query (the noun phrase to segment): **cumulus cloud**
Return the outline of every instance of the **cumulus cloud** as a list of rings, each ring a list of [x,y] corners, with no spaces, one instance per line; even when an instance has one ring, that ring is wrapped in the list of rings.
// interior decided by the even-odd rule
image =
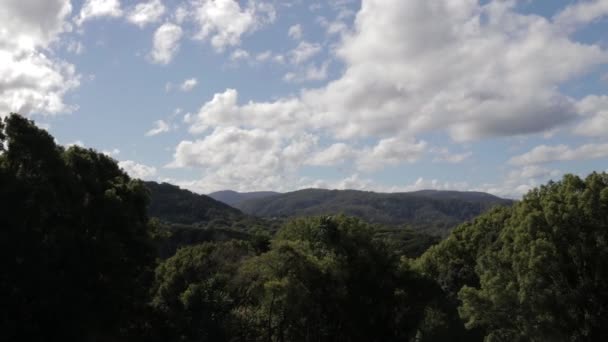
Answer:
[[[169,124],[163,120],[158,120],[154,122],[155,127],[146,132],[145,136],[154,136],[163,133],[169,132],[171,128]]]
[[[144,165],[131,160],[125,160],[118,163],[119,167],[132,177],[144,180],[150,180],[158,173],[155,167]]]
[[[456,153],[451,152],[446,148],[438,148],[430,150],[438,155],[432,160],[435,162],[456,163],[460,163],[468,159],[472,156],[472,152]]]
[[[590,1],[580,1],[568,6],[557,14],[554,19],[557,24],[566,28],[571,29],[575,28],[580,25],[588,23],[598,19],[608,14],[608,2],[604,0],[592,0]]]
[[[142,28],[149,24],[159,21],[163,15],[165,13],[166,9],[161,0],[150,0],[150,1],[137,4],[129,13],[127,17],[128,21]]]
[[[526,165],[520,168],[510,170],[502,180],[501,182],[494,184],[484,184],[478,187],[473,190],[487,192],[501,197],[517,199],[524,195],[532,189],[544,184],[550,180],[555,180],[561,176],[562,172],[555,169],[550,169],[536,165]]]
[[[397,165],[403,163],[412,163],[417,161],[421,156],[425,150],[427,143],[424,141],[417,142],[412,139],[406,138],[395,137],[380,140],[374,147],[362,152],[357,162],[359,169],[366,171],[373,171],[381,169],[387,165]]]
[[[191,91],[198,83],[197,79],[195,78],[191,78],[186,80],[180,85],[180,89],[185,92]]]
[[[292,82],[296,83],[314,81],[322,81],[328,78],[328,69],[330,62],[326,61],[320,65],[316,66],[312,64],[301,70],[294,72],[289,72],[284,75],[283,80],[287,82]]]
[[[118,17],[122,16],[123,12],[121,8],[120,0],[86,0],[81,9],[80,13],[75,21],[78,25],[82,25],[86,21],[93,19],[104,17]]]
[[[272,129],[279,127],[285,133],[290,132],[294,132],[302,128],[308,114],[305,108],[303,108],[301,102],[294,98],[288,98],[273,102],[250,102],[242,106],[238,104],[238,91],[234,89],[228,89],[222,93],[215,94],[212,99],[203,105],[197,114],[189,115],[185,118],[185,122],[190,124],[189,131],[194,134],[204,133],[207,129],[217,126],[241,126],[249,128]]]
[[[267,189],[279,189],[295,177],[295,172],[315,142],[315,138],[305,134],[286,139],[280,136],[277,132],[265,131],[261,129],[242,129],[234,127],[219,127],[202,139],[191,141],[182,141],[176,148],[173,161],[167,166],[171,168],[190,167],[203,170],[204,174],[200,180],[183,185],[204,193],[221,189],[234,188],[238,190]]]
[[[0,29],[0,116],[4,116],[10,112],[18,112],[25,115],[32,113],[52,114],[71,111],[73,107],[64,103],[64,95],[79,86],[80,77],[76,72],[74,66],[53,56],[49,49],[52,43],[58,40],[62,33],[71,30],[67,20],[72,8],[70,2],[66,0],[51,0],[40,2],[30,0],[26,1],[8,0],[3,2],[0,12],[0,21],[3,25]]]
[[[102,153],[110,157],[112,157],[116,156],[120,154],[120,150],[116,148],[115,148],[111,150],[103,150]]]
[[[343,143],[335,143],[328,147],[317,152],[310,157],[306,163],[306,164],[314,166],[330,166],[342,164],[356,157],[360,153],[347,144]]]
[[[558,91],[560,85],[588,72],[599,65],[608,62],[608,54],[598,46],[573,41],[554,23],[540,16],[516,13],[511,2],[491,2],[482,5],[475,1],[436,1],[365,0],[357,16],[353,33],[346,36],[337,49],[337,55],[347,66],[342,76],[323,87],[303,90],[298,97],[289,101],[306,113],[301,115],[302,125],[327,130],[340,139],[373,136],[413,135],[436,130],[446,132],[455,140],[462,141],[499,136],[509,136],[547,131],[576,119],[577,111],[574,100]],[[310,43],[301,42],[302,47],[289,55],[291,62],[301,63],[319,49]],[[278,109],[286,99],[278,99],[275,104],[267,102],[264,107]],[[254,114],[243,118],[246,125],[258,120]],[[440,22],[427,20],[430,17],[443,18]],[[281,126],[282,120],[274,121],[276,128]]]
[[[328,151],[309,150],[315,154],[304,159],[315,165],[338,163],[347,156],[359,172],[372,172],[377,167],[418,161],[429,146],[418,137],[427,134],[446,134],[456,141],[461,141],[549,132],[581,119],[581,104],[561,91],[563,85],[591,72],[608,61],[608,52],[599,45],[576,41],[558,20],[517,12],[515,1],[438,0],[433,1],[363,0],[352,27],[345,29],[331,53],[344,65],[343,73],[323,87],[301,89],[297,94],[265,102],[239,101],[237,89],[227,89],[214,95],[195,113],[184,118],[192,134],[201,134],[218,127],[281,132],[282,137],[304,132],[324,137]],[[302,41],[293,51],[273,57],[297,66],[283,78],[288,81],[303,80],[306,63],[323,49],[319,44]],[[471,157],[470,152],[435,154],[435,161],[457,163]],[[358,147],[353,152],[341,144]],[[595,114],[586,114],[583,118],[591,118]],[[338,20],[346,20],[347,12]],[[443,18],[439,22],[428,18]]]
[[[296,64],[296,65],[306,61],[313,57],[321,51],[321,45],[317,43],[312,43],[303,41],[298,44],[298,46],[289,52],[289,56],[291,63]]]
[[[253,0],[246,3],[233,0],[194,0],[192,3],[193,18],[198,26],[198,31],[194,38],[205,41],[209,40],[214,49],[218,51],[223,51],[226,47],[240,45],[242,35],[254,32],[266,24],[274,21],[276,17],[276,12],[273,6],[269,3]]]
[[[297,24],[292,26],[288,29],[288,36],[293,39],[296,40],[302,39],[303,31],[301,24]]]
[[[592,95],[584,98],[577,105],[578,111],[583,116],[583,120],[575,127],[574,132],[581,135],[588,136],[595,136],[599,137],[606,136],[608,129],[608,96],[600,96]]]
[[[424,154],[427,144],[424,140],[417,142],[412,139],[406,138],[389,138],[380,140],[376,145],[360,148],[355,148],[348,144],[342,143],[335,143],[324,149],[316,150],[307,160],[304,164],[315,166],[333,166],[348,163],[353,163],[357,170],[365,172],[377,171],[391,165],[396,165],[406,163],[414,163]]]
[[[539,164],[557,161],[568,161],[577,160],[598,159],[608,157],[608,144],[594,144],[587,144],[574,148],[563,144],[554,146],[541,145],[534,148],[528,152],[521,155],[515,156],[510,159],[509,163],[513,165],[530,165]]]
[[[236,49],[230,56],[230,60],[233,61],[245,60],[249,58],[250,56],[249,52],[245,51],[247,50],[240,49]]]
[[[163,64],[168,64],[173,59],[179,48],[179,43],[182,37],[183,32],[180,26],[170,23],[166,23],[162,25],[155,31],[153,39],[153,49],[150,55],[151,58],[154,63]]]

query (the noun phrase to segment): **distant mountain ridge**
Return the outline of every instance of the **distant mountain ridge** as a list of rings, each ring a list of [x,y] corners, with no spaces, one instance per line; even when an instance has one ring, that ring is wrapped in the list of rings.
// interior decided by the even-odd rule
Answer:
[[[408,226],[419,231],[443,235],[462,222],[469,220],[497,205],[511,205],[513,201],[482,192],[467,192],[426,190],[403,193],[381,193],[351,190],[306,189],[297,191],[244,201],[235,206],[247,214],[269,218],[279,218],[318,215],[344,214],[361,218],[371,223],[376,223],[394,226]]]
[[[240,220],[246,217],[241,211],[224,203],[217,201],[209,196],[196,194],[168,183],[145,182],[146,185],[150,192],[149,215],[168,222],[188,225],[193,224],[207,223],[216,220],[229,221]]]
[[[281,193],[270,191],[248,192],[238,192],[230,190],[224,190],[211,193],[206,195],[216,200],[224,203],[234,207],[244,201],[256,199],[264,198],[280,194]]]

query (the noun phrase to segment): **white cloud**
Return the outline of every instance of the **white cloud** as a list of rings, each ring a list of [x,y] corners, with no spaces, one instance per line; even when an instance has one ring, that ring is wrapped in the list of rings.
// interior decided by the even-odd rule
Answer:
[[[608,53],[599,45],[576,41],[557,23],[541,16],[516,12],[515,1],[438,0],[434,1],[363,0],[353,25],[346,30],[331,52],[344,66],[343,74],[322,87],[302,89],[299,93],[265,102],[247,101],[239,103],[237,90],[230,89],[217,93],[196,112],[186,117],[190,133],[201,134],[219,126],[243,129],[281,132],[282,137],[304,132],[322,136],[327,146],[339,144],[358,147],[349,159],[359,172],[373,171],[378,167],[418,161],[428,148],[418,137],[428,133],[446,134],[458,142],[492,137],[525,135],[552,131],[580,119],[580,105],[572,98],[561,92],[563,84],[576,80],[608,62]],[[321,51],[322,45],[300,41],[300,46],[285,55],[277,55],[272,58],[298,66],[284,77],[291,81],[303,78],[306,62]],[[432,155],[436,161],[456,163],[471,157],[470,152]],[[318,164],[331,163],[334,150],[315,158],[321,152],[313,148],[305,160]],[[362,142],[379,141],[375,147]],[[443,18],[439,22],[428,18]]]
[[[80,140],[78,140],[68,143],[66,143],[65,146],[69,148],[70,147],[75,146],[83,148],[85,147],[84,143]]]
[[[397,165],[405,163],[413,163],[417,161],[425,151],[427,144],[424,140],[417,142],[407,138],[389,138],[380,140],[375,146],[371,146],[360,148],[355,148],[345,143],[335,143],[325,149],[319,150],[314,153],[306,160],[305,164],[315,166],[333,166],[353,162],[358,171],[369,172],[376,171],[384,168],[390,165]]]
[[[238,92],[234,89],[228,89],[223,93],[215,94],[212,99],[203,105],[197,114],[186,117],[186,123],[190,124],[189,131],[194,134],[202,133],[211,127],[222,126],[239,126],[252,128],[272,129],[280,126],[283,133],[294,132],[302,128],[302,124],[306,122],[305,116],[308,115],[306,110],[302,106],[301,102],[296,99],[283,99],[279,101],[263,103],[261,102],[250,102],[242,106],[238,105]]]
[[[357,165],[360,170],[367,171],[373,171],[381,169],[387,165],[396,165],[404,163],[412,163],[417,161],[422,155],[426,148],[427,144],[425,141],[416,142],[408,138],[393,137],[380,140],[374,147],[363,151],[357,161]]]
[[[77,41],[70,41],[67,46],[67,51],[78,55],[82,54],[84,51],[84,46],[81,42]]]
[[[199,27],[198,32],[194,38],[201,40],[209,40],[216,51],[223,51],[226,47],[239,45],[241,41],[241,36],[255,31],[266,24],[274,21],[276,17],[276,12],[273,6],[269,3],[257,1],[248,1],[246,6],[242,7],[239,1],[233,0],[193,0],[192,5],[193,17]]]
[[[491,193],[497,196],[508,198],[518,199],[532,189],[544,184],[551,179],[556,180],[562,173],[561,171],[553,169],[549,169],[536,165],[526,165],[519,169],[514,169],[508,172],[507,174],[501,182],[496,184],[484,184],[472,190]]]
[[[298,44],[298,46],[289,52],[289,56],[291,63],[296,64],[296,65],[306,61],[313,57],[321,51],[321,45],[317,43],[312,43],[303,41]]]
[[[578,111],[583,117],[583,121],[576,126],[574,130],[575,133],[586,136],[590,136],[605,137],[608,131],[608,96],[598,96],[593,95],[583,98],[577,105]]]
[[[249,58],[250,56],[249,52],[245,51],[247,50],[239,49],[237,49],[231,54],[230,59],[233,61],[245,60]]]
[[[169,132],[171,128],[169,124],[163,120],[158,120],[154,122],[155,127],[146,132],[145,136],[154,136],[163,133]]]
[[[73,65],[55,57],[50,48],[53,43],[57,41],[62,33],[70,30],[70,26],[67,20],[72,8],[70,2],[66,0],[49,0],[42,3],[35,1],[8,0],[3,2],[0,12],[0,21],[2,25],[0,29],[0,116],[4,116],[10,112],[18,112],[25,115],[32,113],[53,114],[72,111],[73,107],[64,103],[64,95],[69,91],[78,87],[80,78]]]
[[[284,75],[283,80],[287,82],[296,82],[321,81],[327,79],[328,75],[329,60],[319,66],[309,65],[304,69],[297,72],[289,72]]]
[[[112,157],[116,156],[120,154],[120,150],[116,148],[115,148],[111,150],[103,150],[102,153],[110,157]]]
[[[296,40],[302,39],[303,31],[301,24],[297,24],[292,26],[291,26],[288,31],[288,36],[293,39]]]
[[[456,153],[451,152],[446,148],[439,148],[430,150],[438,155],[438,156],[433,159],[434,162],[456,163],[460,163],[468,159],[472,156],[472,152]]]
[[[132,177],[144,180],[151,180],[157,173],[156,167],[149,166],[142,164],[129,160],[128,160],[118,162],[119,167]]]
[[[123,14],[119,0],[86,0],[81,9],[79,16],[74,20],[78,25],[82,25],[86,21],[97,18],[106,17],[119,17]]]
[[[174,159],[167,167],[191,167],[203,170],[203,175],[200,180],[188,183],[187,187],[203,193],[228,188],[239,190],[276,189],[283,187],[295,178],[294,174],[315,142],[315,138],[306,134],[292,137],[292,139],[285,139],[276,132],[266,131],[259,129],[250,130],[233,127],[218,127],[203,139],[192,141],[182,141],[175,150]]]
[[[307,165],[320,166],[330,166],[342,164],[356,157],[358,152],[348,145],[344,143],[335,143],[327,148],[317,152],[308,159],[306,163]]]
[[[604,0],[592,0],[588,1],[580,1],[568,6],[557,14],[553,20],[559,25],[569,29],[576,28],[577,25],[589,23],[602,17],[608,15],[608,1]]]
[[[534,148],[528,152],[521,155],[515,156],[510,159],[509,163],[513,165],[531,165],[559,161],[585,160],[590,159],[608,158],[608,144],[596,144],[592,143],[573,148],[563,144],[554,146],[541,145]]]
[[[166,9],[161,0],[151,0],[147,2],[138,3],[129,13],[127,17],[128,21],[142,28],[151,23],[158,22],[166,11]]]
[[[153,49],[150,56],[153,62],[160,64],[168,64],[173,59],[179,48],[179,43],[183,34],[181,27],[171,23],[165,23],[156,30],[153,40]]]
[[[272,52],[268,50],[267,50],[256,55],[256,61],[261,62],[263,62],[269,60],[272,56]]]
[[[337,140],[375,136],[415,135],[431,131],[446,131],[454,140],[463,141],[487,137],[520,135],[547,131],[576,119],[577,111],[573,100],[559,91],[559,86],[580,76],[608,61],[608,53],[598,46],[573,41],[555,24],[540,16],[515,13],[512,2],[492,2],[482,5],[474,1],[438,1],[364,0],[352,33],[345,36],[336,51],[346,67],[341,77],[320,88],[302,90],[298,97],[288,99],[293,108],[299,107],[299,126],[329,131]],[[309,58],[318,48],[297,49],[311,52],[290,54],[290,61],[297,63]],[[264,103],[264,108],[280,110],[273,114],[281,118],[281,104],[287,99],[278,99],[275,103]],[[255,127],[259,119],[256,115],[242,117],[242,124]],[[276,129],[282,129],[283,120],[272,120]],[[440,22],[428,20],[429,17],[443,18]],[[247,107],[255,107],[255,103],[249,103]]]
[[[195,78],[191,78],[186,80],[180,85],[180,89],[185,92],[191,91],[198,83],[197,79]]]

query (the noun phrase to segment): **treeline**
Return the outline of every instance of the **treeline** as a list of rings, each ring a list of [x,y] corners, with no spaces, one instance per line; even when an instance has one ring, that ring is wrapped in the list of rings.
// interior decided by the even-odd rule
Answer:
[[[455,229],[448,237],[418,257],[420,248],[412,234],[400,241],[398,232],[369,225],[353,217],[331,216],[296,219],[284,225],[275,235],[258,230],[238,232],[223,228],[217,230],[175,225],[147,218],[148,190],[141,181],[130,179],[112,159],[87,148],[57,146],[50,135],[19,115],[10,115],[0,125],[0,207],[2,211],[0,294],[0,333],[6,341],[483,341],[600,341],[608,339],[608,174],[592,174],[583,180],[571,175],[532,191],[511,207],[498,207]]]

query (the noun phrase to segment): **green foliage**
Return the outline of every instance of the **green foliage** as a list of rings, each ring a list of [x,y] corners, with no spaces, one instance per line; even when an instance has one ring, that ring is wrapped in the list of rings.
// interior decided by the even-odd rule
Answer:
[[[461,313],[468,327],[482,327],[487,329],[487,341],[513,341],[536,340],[567,341],[594,341],[605,340],[608,336],[608,262],[608,175],[593,173],[584,180],[572,175],[566,175],[562,181],[546,185],[532,191],[515,207],[511,216],[494,245],[478,258],[476,270],[480,278],[479,288],[464,286],[459,295],[463,302]]]
[[[488,194],[472,192],[434,191],[423,191],[408,193],[394,193],[390,194],[347,190],[334,190],[308,189],[245,201],[238,204],[237,207],[248,214],[271,218],[296,217],[343,214],[360,218],[370,223],[397,227],[408,226],[414,230],[437,235],[445,235],[455,226],[476,216],[497,205],[508,205],[512,202]]]
[[[218,229],[231,230],[244,232],[258,230],[266,230],[275,231],[279,228],[277,223],[246,215],[237,209],[204,195],[199,195],[170,184],[165,183],[145,182],[146,186],[150,192],[150,203],[148,209],[148,214],[170,225],[177,225],[184,227]]]
[[[425,320],[421,327],[422,332],[421,340],[466,340],[471,341],[480,340],[483,335],[479,329],[467,332],[462,321],[458,317],[457,309],[461,302],[457,299],[457,294],[463,286],[479,286],[479,278],[475,270],[477,259],[487,251],[497,238],[505,223],[511,214],[511,207],[497,207],[470,222],[465,223],[454,229],[450,235],[438,244],[429,248],[422,256],[411,263],[413,268],[435,282],[440,288],[435,297],[435,302],[426,309]]]
[[[135,313],[143,309],[145,299],[145,276],[153,258],[148,232],[146,211],[147,197],[146,189],[141,182],[132,180],[120,170],[114,161],[102,154],[76,147],[65,150],[56,144],[49,134],[21,116],[13,114],[5,119],[4,136],[9,147],[0,157],[0,205],[3,223],[0,232],[0,258],[3,262],[3,269],[0,275],[1,308],[0,329],[6,340],[62,340],[115,339],[126,338],[138,325]]]
[[[356,218],[338,217],[318,217],[293,221],[278,233],[269,252],[248,260],[240,270],[239,282],[246,285],[249,298],[239,310],[242,320],[249,323],[251,331],[248,336],[254,340],[287,341],[327,341],[331,340],[352,341],[388,341],[406,339],[413,336],[425,302],[430,299],[426,284],[408,269],[399,269],[396,259],[383,244],[373,238],[373,229]]]
[[[232,280],[241,262],[246,258],[253,255],[253,249],[248,243],[241,241],[230,241],[218,243],[210,243],[182,248],[175,255],[164,262],[156,268],[156,281],[153,293],[153,306],[163,314],[166,322],[177,339],[181,341],[221,341],[228,340],[230,335],[235,333],[239,326],[238,321],[234,316],[233,310],[238,303],[238,291],[232,287]]]
[[[572,175],[565,176],[563,180],[533,190],[511,208],[497,208],[455,229],[449,237],[423,254],[419,259],[409,263],[418,271],[435,281],[441,287],[446,305],[431,314],[434,335],[443,330],[458,331],[458,324],[445,324],[454,320],[453,308],[457,307],[466,326],[474,335],[487,341],[604,341],[608,336],[606,312],[608,303],[608,243],[608,174],[594,174],[584,180]],[[425,322],[420,330],[425,330]]]

